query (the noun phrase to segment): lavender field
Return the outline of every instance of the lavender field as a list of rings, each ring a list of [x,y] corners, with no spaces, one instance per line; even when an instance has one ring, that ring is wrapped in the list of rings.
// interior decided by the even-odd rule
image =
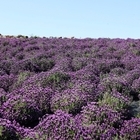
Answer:
[[[8,37],[1,36],[0,39],[0,140],[140,140],[140,39],[117,39],[101,38],[95,39],[87,38],[85,39],[45,37],[30,37],[24,36],[12,37]]]

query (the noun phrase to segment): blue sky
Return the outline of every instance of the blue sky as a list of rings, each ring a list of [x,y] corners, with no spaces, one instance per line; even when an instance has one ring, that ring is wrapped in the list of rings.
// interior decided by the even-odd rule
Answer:
[[[84,38],[88,37],[93,38],[140,38],[140,0],[0,0],[0,33],[3,35],[19,35],[19,34],[31,36],[37,36],[44,37],[42,36],[51,37],[49,36],[58,37],[67,37]]]

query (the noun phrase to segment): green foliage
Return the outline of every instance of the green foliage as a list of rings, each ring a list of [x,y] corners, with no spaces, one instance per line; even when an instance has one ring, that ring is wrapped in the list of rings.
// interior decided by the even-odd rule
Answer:
[[[63,87],[63,84],[61,83],[66,83],[70,78],[70,76],[64,73],[58,72],[51,74],[46,78],[41,81],[41,84],[43,87],[50,86],[53,88],[58,87]]]
[[[21,87],[22,83],[29,77],[31,76],[31,73],[28,71],[22,71],[24,72],[20,72],[18,76],[17,80],[13,85],[13,89],[20,87]]]
[[[140,118],[140,114],[139,112],[136,116],[136,118]]]
[[[136,44],[132,43],[129,43],[129,46],[132,47],[136,47]]]
[[[3,126],[0,126],[0,138],[2,136]]]
[[[55,61],[51,59],[44,56],[38,56],[36,57],[30,58],[25,60],[21,63],[20,64],[20,69],[22,70],[26,70],[32,72],[38,73],[43,71],[47,71],[51,69],[53,69],[51,68],[55,65]],[[35,55],[33,51],[32,52],[33,54],[31,55]]]
[[[35,133],[34,136],[30,137],[26,137],[20,140],[47,140],[48,139],[47,135],[44,135],[44,134],[40,136],[38,133]]]
[[[54,112],[58,110],[59,109],[65,111],[65,112],[75,114],[80,111],[81,107],[86,104],[84,101],[85,100],[82,100],[78,94],[75,94],[75,95],[71,93],[66,94],[68,93],[64,94],[66,95],[60,95],[62,94],[55,95],[57,96],[53,98],[52,101],[51,110]]]
[[[73,88],[74,84],[75,83],[69,82],[68,84],[68,88],[71,88],[69,89]]]
[[[73,57],[72,64],[72,69],[73,71],[77,71],[81,69],[85,66],[87,65],[86,59],[84,58],[79,57],[75,57],[74,59]]]
[[[133,52],[136,56],[140,56],[140,50],[136,49],[138,50],[134,49],[136,50],[133,50]]]
[[[22,83],[25,79],[26,81],[26,78],[30,76],[30,72],[28,71],[23,72],[19,73],[17,83],[18,84]]]
[[[90,57],[91,54],[87,52],[83,55],[86,57]]]
[[[32,103],[31,105],[29,104],[30,100],[29,101],[25,100],[25,97],[24,99],[21,97],[16,98],[18,99],[14,99],[9,102],[9,104],[10,104],[12,105],[8,107],[4,110],[8,113],[6,114],[9,114],[8,119],[11,120],[15,120],[22,125],[26,125],[29,122],[31,122],[38,119],[38,116],[40,113],[38,110],[37,111],[33,105]]]
[[[20,110],[18,109],[22,109],[20,115],[21,113],[21,115],[26,113],[27,104],[25,102],[21,102],[19,99],[19,102],[18,100],[14,106],[13,105],[13,109],[16,113],[17,112]]]
[[[103,88],[103,92],[113,92],[111,91],[115,90],[120,93],[123,93],[123,95],[129,96],[130,94],[131,89],[130,88],[127,83],[125,79],[121,77],[115,75],[115,76],[103,78],[104,79],[100,82]]]
[[[127,103],[121,99],[118,98],[113,96],[111,93],[107,92],[106,93],[105,92],[103,96],[101,100],[100,98],[98,102],[100,106],[107,105],[111,107],[113,109],[117,111],[121,111],[122,109],[126,107]]]

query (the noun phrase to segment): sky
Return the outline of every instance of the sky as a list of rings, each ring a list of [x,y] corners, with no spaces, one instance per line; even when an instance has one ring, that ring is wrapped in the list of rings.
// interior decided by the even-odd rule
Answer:
[[[60,37],[91,38],[136,38],[140,38],[140,0],[0,0],[0,34],[5,35],[16,35],[14,36],[20,35],[46,37]]]

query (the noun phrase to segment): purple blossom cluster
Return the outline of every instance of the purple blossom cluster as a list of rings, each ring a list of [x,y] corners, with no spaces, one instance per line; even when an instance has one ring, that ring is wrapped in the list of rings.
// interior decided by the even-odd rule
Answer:
[[[140,39],[115,39],[103,38],[95,39],[87,38],[83,39],[69,38],[58,38],[52,37],[48,38],[44,37],[29,37],[20,35],[16,37],[1,37],[0,40],[0,139],[3,140],[94,140],[140,140],[140,104],[139,106],[140,98]]]
[[[122,125],[121,130],[119,132],[119,137],[122,139],[129,139],[132,140],[130,139],[134,140],[132,139],[139,140],[140,138],[140,119],[136,118],[132,118],[131,120],[124,121]]]

